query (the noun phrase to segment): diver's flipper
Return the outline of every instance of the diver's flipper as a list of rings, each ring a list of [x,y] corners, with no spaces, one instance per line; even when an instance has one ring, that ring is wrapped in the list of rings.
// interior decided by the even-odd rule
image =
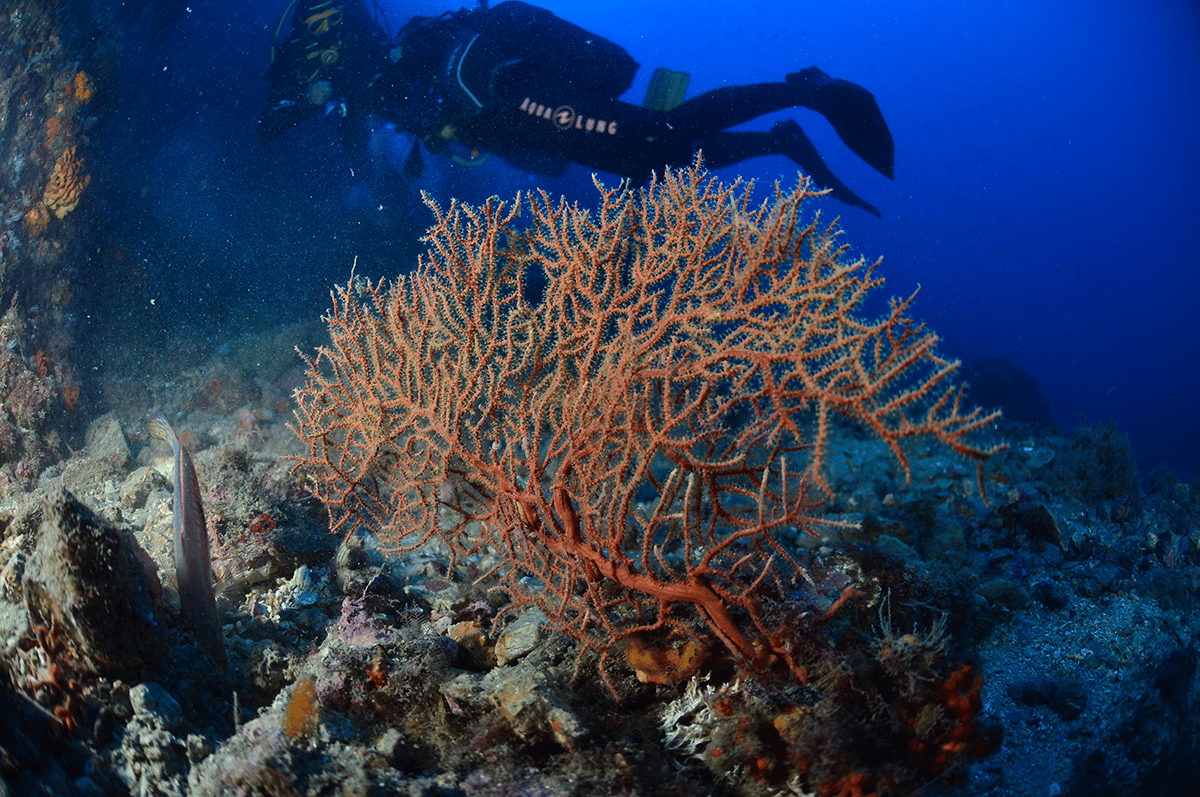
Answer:
[[[795,73],[787,74],[786,82],[802,92],[802,97],[798,104],[816,111],[828,120],[844,143],[863,160],[890,179],[894,176],[894,141],[873,95],[863,87],[845,80],[832,78],[817,67],[810,67]]]
[[[881,216],[879,210],[858,196],[835,176],[825,163],[798,123],[792,120],[785,120],[775,124],[770,133],[776,138],[776,152],[789,158],[803,169],[819,187],[831,189],[831,196],[845,203],[862,209],[876,216]]]

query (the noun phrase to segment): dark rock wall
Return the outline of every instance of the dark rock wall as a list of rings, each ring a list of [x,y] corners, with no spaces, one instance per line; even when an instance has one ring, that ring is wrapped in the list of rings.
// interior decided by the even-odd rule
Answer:
[[[86,0],[3,0],[0,4],[0,498],[29,485],[44,468],[63,453],[62,433],[76,423],[82,396],[77,366],[72,355],[78,319],[78,290],[87,261],[90,236],[95,225],[98,187],[91,153],[97,122],[111,103],[115,34],[112,23]]]

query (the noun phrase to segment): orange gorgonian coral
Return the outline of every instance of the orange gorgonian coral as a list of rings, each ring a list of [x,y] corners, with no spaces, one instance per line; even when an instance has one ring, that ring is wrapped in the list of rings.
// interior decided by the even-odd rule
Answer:
[[[863,260],[850,259],[834,228],[800,218],[808,181],[754,206],[749,190],[708,177],[698,161],[692,168],[668,173],[639,192],[600,187],[600,208],[590,212],[539,193],[509,205],[493,198],[480,207],[429,204],[437,220],[424,239],[431,248],[414,273],[385,286],[359,281],[338,289],[328,321],[333,341],[309,359],[308,384],[297,392],[296,432],[310,447],[301,462],[337,533],[375,532],[401,552],[441,538],[453,559],[480,554],[518,607],[537,605],[552,623],[601,655],[601,672],[615,643],[654,634],[719,640],[741,661],[756,668],[780,663],[804,678],[787,642],[764,614],[763,595],[784,595],[801,571],[780,536],[815,525],[813,492],[830,492],[822,469],[834,414],[856,421],[889,445],[907,473],[906,438],[931,437],[980,464],[993,452],[968,440],[998,415],[965,410],[951,376],[958,365],[935,354],[937,337],[906,317],[912,295],[875,321],[858,315],[865,295],[883,282]],[[544,296],[532,301],[526,284],[540,271],[546,278]]]

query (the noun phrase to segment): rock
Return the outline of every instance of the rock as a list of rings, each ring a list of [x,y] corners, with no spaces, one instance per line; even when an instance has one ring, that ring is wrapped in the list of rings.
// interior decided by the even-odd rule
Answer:
[[[146,682],[131,688],[129,692],[130,703],[135,717],[150,721],[154,724],[167,729],[173,727],[181,712],[180,704],[161,686],[152,682]]]
[[[32,701],[9,688],[0,688],[0,748],[3,752],[3,775],[0,779],[0,795],[38,794],[77,795],[81,792],[74,787],[64,766],[69,750],[69,740],[58,721]]]
[[[1138,582],[1144,593],[1165,608],[1172,607],[1178,612],[1191,612],[1194,601],[1187,577],[1181,572],[1164,568],[1149,570]]]
[[[1065,546],[1065,539],[1056,519],[1047,507],[1040,502],[1022,509],[1019,514],[1019,521],[1026,530],[1031,540],[1046,541],[1061,548]]]
[[[1033,583],[1031,590],[1032,598],[1047,608],[1053,610],[1058,610],[1066,607],[1069,602],[1069,595],[1062,585],[1047,579]]]
[[[1008,690],[1009,695],[1016,703],[1034,706],[1045,706],[1065,720],[1073,720],[1079,717],[1087,706],[1088,696],[1083,684],[1077,679],[1069,678],[1043,678],[1009,685]]]
[[[135,470],[126,478],[119,491],[119,495],[122,506],[131,509],[142,506],[153,489],[160,487],[164,489],[171,489],[165,477],[153,468],[145,466]]]
[[[22,582],[25,571],[26,557],[24,553],[18,550],[11,553],[0,570],[0,600],[16,603],[21,603],[23,599],[23,593]]]
[[[346,595],[356,598],[361,597],[368,584],[376,574],[381,573],[384,560],[383,555],[374,536],[360,533],[354,535],[343,541],[337,550],[335,561],[336,578],[339,586]]]
[[[163,624],[155,601],[162,588],[131,533],[106,524],[61,486],[47,501],[36,545],[26,567],[24,586],[26,609],[31,627],[60,631],[68,650],[91,669],[102,675],[133,675],[156,664],[164,651]]]
[[[190,766],[189,755],[200,755],[202,750],[194,748],[189,739],[175,736],[174,729],[186,724],[181,707],[172,695],[157,683],[145,682],[129,689],[128,698],[132,716],[121,735],[119,744],[111,752],[112,770],[131,793],[179,796],[186,794],[186,779]]]
[[[388,758],[391,763],[396,757],[396,749],[404,743],[404,736],[397,728],[387,728],[374,744],[374,749],[381,754]]]
[[[21,605],[10,603],[6,601],[0,601],[0,649],[8,650],[16,648],[21,639],[29,635],[29,630],[26,613]]]
[[[493,669],[483,680],[483,686],[489,697],[518,736],[530,743],[550,739],[567,748],[574,747],[576,741],[587,733],[587,728],[579,717],[568,706],[567,693],[544,668],[521,666],[516,668]]]
[[[126,728],[119,747],[112,753],[112,769],[130,793],[165,795],[184,795],[188,768],[186,743],[155,721],[158,715],[147,715],[143,717],[136,717]]]
[[[491,712],[497,712],[511,730],[526,743],[535,744],[552,741],[571,749],[589,730],[569,705],[570,691],[559,682],[562,674],[526,659],[511,667],[498,667],[483,675],[464,671],[440,687],[455,713],[477,718]]]
[[[993,605],[999,604],[1011,610],[1015,610],[1025,607],[1029,602],[1029,595],[1014,581],[1003,578],[996,578],[980,586],[978,592]]]
[[[888,556],[903,562],[910,567],[918,565],[921,560],[919,554],[911,547],[899,539],[889,534],[880,534],[875,543],[875,548],[880,552]]]
[[[504,667],[530,652],[539,644],[543,637],[542,627],[547,620],[542,612],[534,610],[524,614],[502,632],[497,639],[493,650],[497,664]]]
[[[485,669],[495,664],[494,652],[487,639],[487,635],[478,622],[472,621],[464,621],[452,625],[446,630],[446,635],[457,644],[459,651],[473,669]]]
[[[213,751],[213,746],[209,739],[198,734],[189,734],[186,739],[187,754],[188,760],[193,765],[202,761],[208,757]]]
[[[287,683],[287,672],[298,657],[278,642],[271,639],[255,641],[252,646],[243,669],[246,679],[250,685],[257,689],[262,698],[269,699],[278,694]]]
[[[942,560],[956,570],[964,566],[967,560],[965,535],[962,524],[944,508],[938,509],[924,549],[928,558]]]
[[[131,458],[129,447],[121,426],[117,420],[107,415],[96,420],[89,428],[85,440],[88,451],[93,459],[98,460],[119,469],[124,468]]]

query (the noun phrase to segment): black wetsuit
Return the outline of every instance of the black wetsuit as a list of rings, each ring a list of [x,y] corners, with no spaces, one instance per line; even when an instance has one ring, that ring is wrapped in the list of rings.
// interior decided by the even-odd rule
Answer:
[[[871,93],[846,81],[831,78],[814,67],[787,76],[782,82],[718,88],[665,110],[647,108],[615,99],[629,89],[639,66],[623,48],[536,7],[514,0],[496,6],[415,19],[405,26],[367,91],[357,90],[367,111],[389,119],[400,129],[415,133],[430,151],[439,151],[451,140],[495,154],[528,172],[559,174],[569,162],[642,180],[655,170],[689,164],[700,149],[708,166],[716,169],[756,156],[783,154],[839,199],[878,215],[877,211],[833,175],[797,123],[788,120],[762,132],[731,132],[725,129],[771,112],[804,105],[825,115],[849,147],[887,177],[893,174],[893,142]],[[337,0],[303,0],[296,19],[311,18],[307,5],[328,6]]]

